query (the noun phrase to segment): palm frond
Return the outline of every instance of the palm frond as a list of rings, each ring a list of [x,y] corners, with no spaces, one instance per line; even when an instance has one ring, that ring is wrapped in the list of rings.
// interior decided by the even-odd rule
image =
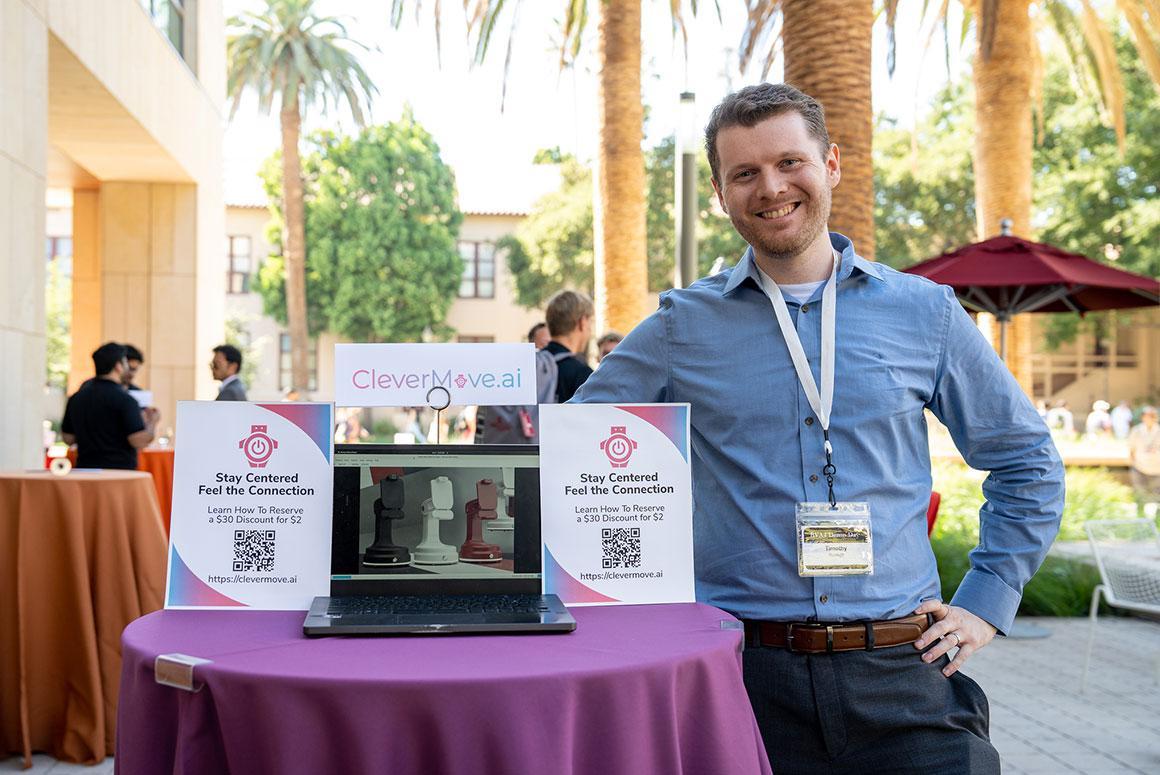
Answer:
[[[895,69],[896,59],[896,46],[895,27],[899,0],[884,0],[885,19],[887,38],[887,63],[888,75],[892,77]]]
[[[1124,106],[1125,92],[1121,70],[1118,65],[1114,39],[1107,27],[1097,15],[1088,0],[1081,0],[1080,24],[1090,55],[1094,59],[1099,75],[1103,107],[1108,114],[1115,132],[1120,152],[1124,153],[1126,141],[1125,110]]]
[[[1149,20],[1154,28],[1160,33],[1160,0],[1147,0],[1146,4],[1138,0],[1118,0],[1117,4],[1126,18],[1142,62],[1158,90],[1160,92],[1160,45],[1153,33],[1149,28]],[[1145,12],[1149,18],[1145,20]],[[1157,6],[1153,10],[1150,6]]]
[[[773,54],[779,42],[781,26],[781,0],[747,0],[747,16],[738,50],[738,67],[741,72],[746,71],[756,52],[768,48],[764,64],[763,79],[774,59]]]

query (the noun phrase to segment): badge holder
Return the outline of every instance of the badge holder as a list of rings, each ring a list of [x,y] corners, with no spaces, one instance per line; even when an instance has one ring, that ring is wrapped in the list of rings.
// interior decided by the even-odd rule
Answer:
[[[867,502],[799,502],[796,506],[796,531],[799,576],[818,576],[873,575],[873,558],[870,508]]]

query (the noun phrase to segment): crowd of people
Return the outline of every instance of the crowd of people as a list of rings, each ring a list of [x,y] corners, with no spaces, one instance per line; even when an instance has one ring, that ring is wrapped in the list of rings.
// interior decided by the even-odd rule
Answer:
[[[155,441],[161,413],[152,403],[152,393],[135,383],[145,359],[141,350],[130,344],[107,342],[93,352],[94,376],[86,381],[68,398],[61,423],[61,439],[69,446],[76,445],[76,465],[82,468],[137,469],[138,451]],[[216,401],[247,401],[244,385],[239,378],[243,355],[234,345],[224,344],[214,348],[210,366],[214,378],[222,382]]]

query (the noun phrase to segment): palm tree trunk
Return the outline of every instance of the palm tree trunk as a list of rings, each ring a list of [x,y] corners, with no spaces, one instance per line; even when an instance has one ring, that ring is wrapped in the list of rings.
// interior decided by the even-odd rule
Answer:
[[[598,332],[611,329],[627,333],[644,317],[647,279],[645,222],[646,190],[643,151],[643,109],[641,91],[641,0],[600,0],[599,7],[599,59],[598,116],[599,146],[594,195],[596,326]]]
[[[850,237],[862,257],[873,259],[875,254],[873,198],[872,147],[873,118],[871,96],[871,34],[874,18],[871,0],[785,0],[782,6],[785,67],[785,81],[817,99],[824,105],[830,139],[840,147],[842,173],[841,182],[834,192],[829,228]]]
[[[298,144],[300,135],[301,123],[297,93],[290,93],[284,99],[280,115],[282,142],[282,164],[284,207],[286,219],[286,237],[284,241],[286,303],[291,352],[291,370],[292,388],[305,397],[308,386],[307,354],[308,350],[308,334],[305,285],[305,234],[304,193]]]
[[[1031,87],[1033,67],[1032,46],[1036,44],[1032,36],[1027,0],[1005,0],[989,5],[984,11],[994,8],[994,36],[989,57],[978,46],[974,60],[976,125],[974,157],[978,234],[980,240],[999,235],[1002,218],[1012,218],[1014,235],[1031,238],[1032,178],[1032,142]],[[1032,378],[1030,368],[1030,321],[1026,315],[1019,315],[1008,326],[1008,366],[1024,390],[1030,395]]]

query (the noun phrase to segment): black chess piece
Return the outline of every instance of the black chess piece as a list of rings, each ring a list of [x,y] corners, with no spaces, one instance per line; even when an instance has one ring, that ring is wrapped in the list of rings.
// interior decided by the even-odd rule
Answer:
[[[402,566],[411,564],[411,555],[406,547],[394,544],[391,535],[391,521],[404,519],[403,507],[405,500],[405,490],[403,480],[396,474],[391,474],[380,481],[380,498],[375,500],[374,509],[376,519],[375,528],[375,540],[365,551],[363,563],[368,566]]]

